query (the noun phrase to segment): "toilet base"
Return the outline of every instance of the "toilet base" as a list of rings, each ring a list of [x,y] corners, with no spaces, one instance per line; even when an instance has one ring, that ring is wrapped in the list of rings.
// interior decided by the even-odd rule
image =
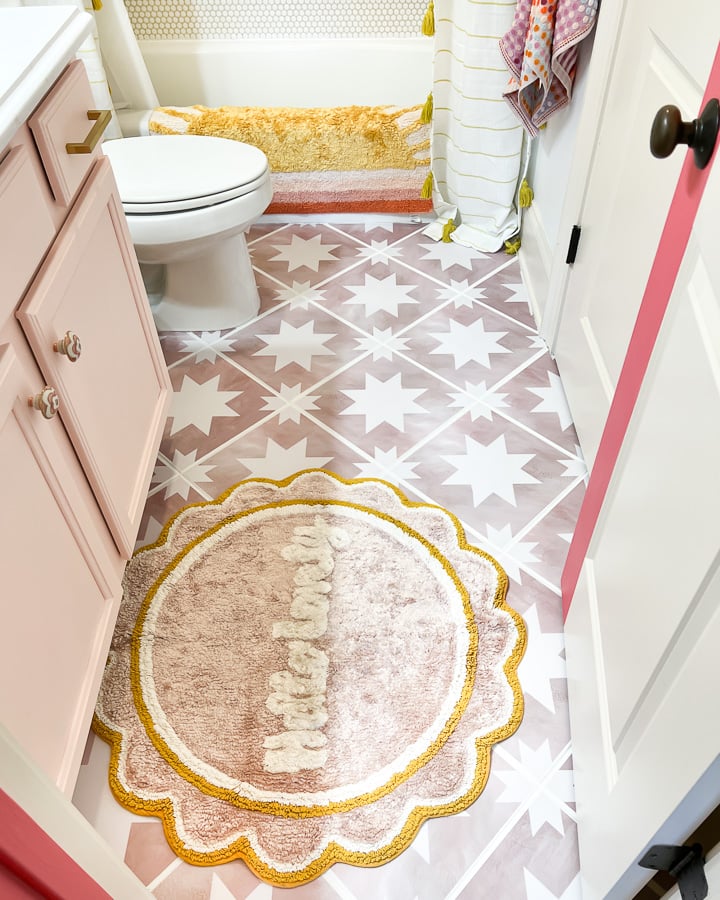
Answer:
[[[153,316],[158,331],[204,331],[223,330],[243,325],[257,315],[259,308],[259,297],[244,234],[238,233],[229,237],[212,242],[211,246],[205,246],[201,253],[186,256],[169,263],[164,267],[164,284],[156,263],[141,264]]]

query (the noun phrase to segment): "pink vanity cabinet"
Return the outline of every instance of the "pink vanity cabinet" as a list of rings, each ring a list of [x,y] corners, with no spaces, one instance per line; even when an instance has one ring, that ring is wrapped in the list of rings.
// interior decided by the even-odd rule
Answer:
[[[171,396],[168,376],[110,166],[97,145],[91,152],[69,152],[69,145],[93,142],[104,122],[95,113],[84,66],[75,60],[68,66],[0,154],[0,600],[0,721],[30,756],[66,794],[73,789],[119,605],[124,564],[132,552]]]

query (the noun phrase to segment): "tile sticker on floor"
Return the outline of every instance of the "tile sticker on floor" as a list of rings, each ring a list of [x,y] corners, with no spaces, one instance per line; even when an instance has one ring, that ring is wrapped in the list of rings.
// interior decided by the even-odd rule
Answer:
[[[408,850],[377,870],[338,864],[314,882],[291,890],[297,900],[486,900],[580,900],[559,580],[585,486],[586,472],[555,364],[535,327],[516,259],[427,240],[418,224],[370,219],[366,225],[260,223],[247,235],[262,304],[258,319],[226,332],[166,333],[160,336],[175,393],[138,537],[138,546],[155,540],[164,522],[185,504],[213,498],[246,477],[282,478],[306,467],[325,467],[346,478],[379,477],[398,485],[410,499],[441,505],[459,517],[469,541],[496,557],[510,577],[509,601],[527,622],[528,648],[518,674],[525,694],[525,716],[517,733],[496,748],[487,789],[463,814],[426,821]],[[181,900],[280,900],[288,891],[262,884],[241,861],[202,869],[174,859],[156,819],[141,819],[119,808],[107,786],[107,747],[97,738],[91,739],[73,800],[155,896]]]

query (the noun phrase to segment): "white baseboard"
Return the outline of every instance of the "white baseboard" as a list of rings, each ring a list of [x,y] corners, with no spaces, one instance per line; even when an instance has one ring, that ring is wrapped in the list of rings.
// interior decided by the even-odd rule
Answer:
[[[534,204],[523,211],[521,238],[522,242],[518,255],[522,278],[527,290],[531,308],[539,330],[541,325],[548,298],[552,260],[552,252],[537,208]]]

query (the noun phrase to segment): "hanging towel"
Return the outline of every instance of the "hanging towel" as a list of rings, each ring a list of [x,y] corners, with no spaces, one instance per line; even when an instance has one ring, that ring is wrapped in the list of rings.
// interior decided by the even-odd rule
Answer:
[[[576,68],[579,42],[589,34],[596,20],[599,0],[518,0],[512,27],[500,40],[500,49],[512,76],[503,94],[520,118],[529,134],[534,137],[550,115],[569,103]]]

